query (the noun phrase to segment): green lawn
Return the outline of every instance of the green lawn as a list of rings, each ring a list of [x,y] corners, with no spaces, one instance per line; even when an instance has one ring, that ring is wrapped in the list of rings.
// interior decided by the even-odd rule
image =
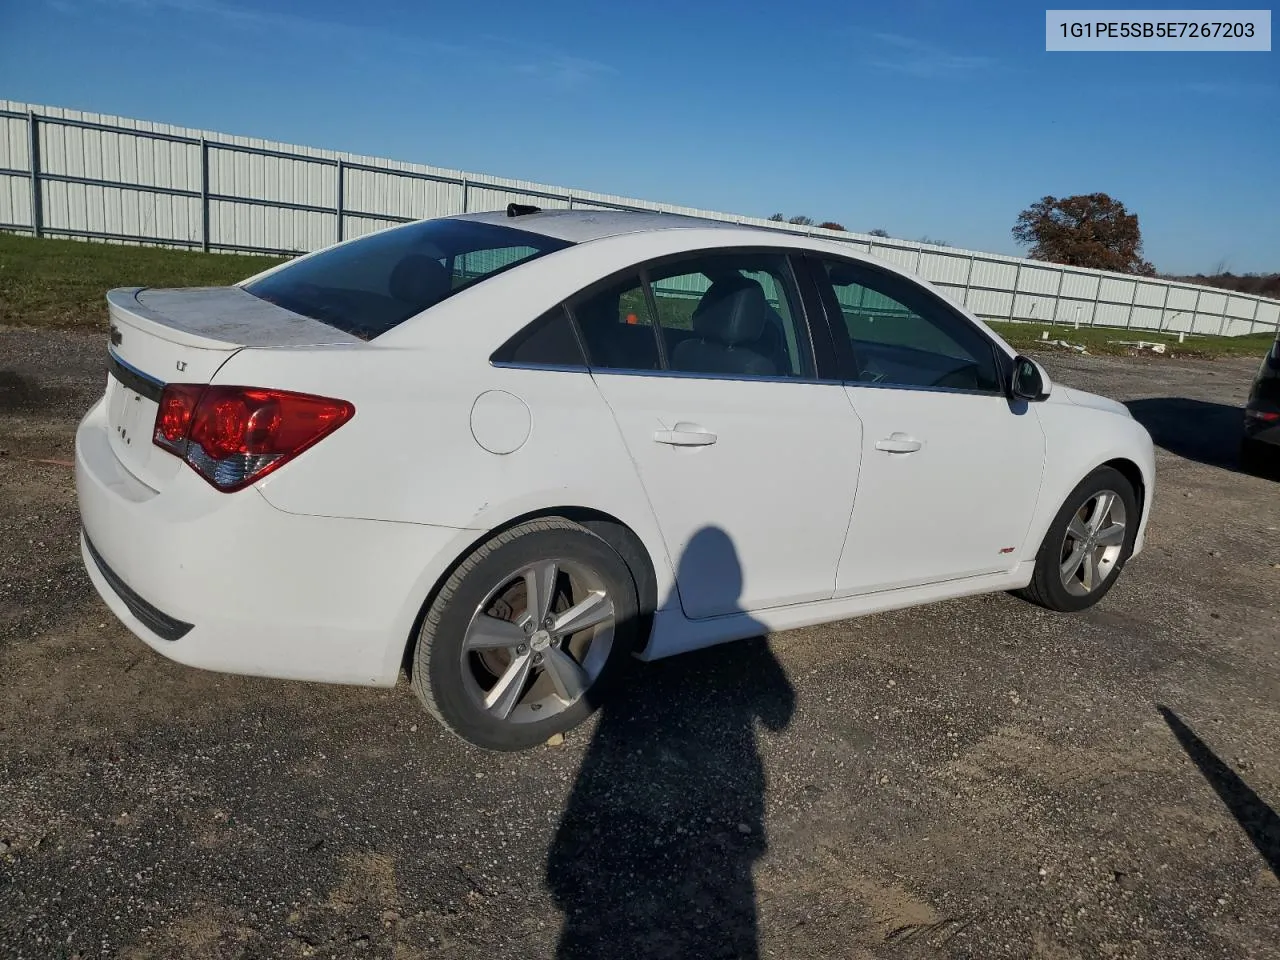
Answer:
[[[105,292],[111,288],[134,286],[205,286],[231,284],[279,262],[280,258],[196,252],[59,239],[39,239],[0,232],[0,325],[70,328],[106,327]]]
[[[1261,359],[1275,340],[1275,332],[1261,333],[1232,337],[1204,336],[1187,336],[1184,343],[1179,344],[1177,334],[1101,327],[1081,327],[1078,331],[1071,325],[1047,325],[1043,323],[988,322],[988,325],[1016,349],[1035,349],[1043,333],[1048,329],[1051,340],[1062,340],[1075,345],[1083,345],[1090,354],[1125,354],[1131,347],[1113,341],[1164,343],[1167,348],[1165,356],[1225,357],[1230,356],[1253,356]],[[1047,347],[1047,351],[1064,348]]]

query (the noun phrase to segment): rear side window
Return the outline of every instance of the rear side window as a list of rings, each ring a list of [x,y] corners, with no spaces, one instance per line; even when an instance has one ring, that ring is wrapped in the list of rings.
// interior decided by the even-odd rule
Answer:
[[[814,368],[808,333],[787,257],[779,252],[716,251],[677,258],[626,276],[569,303],[579,327],[591,368],[641,371],[664,370],[685,374],[741,378],[812,377]]]
[[[593,365],[599,368],[658,370],[661,366],[654,324],[643,284],[638,273],[626,277],[574,304],[572,308]]]
[[[507,269],[572,245],[568,242],[499,225],[462,220],[436,219],[383,231],[297,261],[243,287],[248,293],[365,339],[373,339],[459,291]]]
[[[521,365],[585,368],[586,364],[575,330],[563,305],[558,305],[520,331],[490,357],[493,362]]]

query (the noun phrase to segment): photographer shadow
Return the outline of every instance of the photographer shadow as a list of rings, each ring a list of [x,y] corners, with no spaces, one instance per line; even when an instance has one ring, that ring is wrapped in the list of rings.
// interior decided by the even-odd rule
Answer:
[[[548,855],[546,880],[564,919],[557,958],[758,957],[754,863],[767,849],[763,807],[767,781],[757,739],[756,723],[778,732],[788,726],[795,708],[795,691],[763,638],[710,648],[644,665],[635,664],[603,708]],[[720,529],[700,529],[683,553],[680,566],[716,564],[716,582],[732,584],[740,596],[743,572],[731,539]]]

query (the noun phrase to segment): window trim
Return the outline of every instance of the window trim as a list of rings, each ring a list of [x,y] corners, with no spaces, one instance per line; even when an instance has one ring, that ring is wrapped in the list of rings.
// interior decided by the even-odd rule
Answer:
[[[841,378],[846,385],[851,387],[1007,397],[1012,367],[1012,359],[985,330],[975,324],[946,299],[914,280],[883,267],[845,256],[814,251],[804,251],[806,268],[822,302],[827,331],[836,355]],[[947,317],[977,335],[991,353],[998,385],[992,390],[940,386],[869,382],[849,377],[854,368],[854,354],[834,287],[827,278],[822,265],[823,261],[836,261],[851,267],[873,280],[885,279],[890,283],[909,283],[930,304]]]
[[[823,306],[806,287],[803,257],[806,251],[794,248],[752,245],[728,247],[719,246],[667,254],[634,264],[598,279],[565,298],[563,304],[572,320],[585,356],[588,368],[592,375],[656,376],[689,379],[816,384],[841,383],[831,354],[819,359],[818,334],[830,338]],[[668,366],[664,339],[660,333],[661,326],[649,279],[651,272],[692,260],[713,256],[748,256],[761,254],[783,258],[797,297],[798,316],[793,320],[804,324],[808,345],[802,345],[815,372],[811,377],[781,376],[756,376],[741,374],[718,374],[671,370]],[[636,275],[644,289],[662,369],[606,367],[595,366],[578,322],[575,306],[628,277]]]

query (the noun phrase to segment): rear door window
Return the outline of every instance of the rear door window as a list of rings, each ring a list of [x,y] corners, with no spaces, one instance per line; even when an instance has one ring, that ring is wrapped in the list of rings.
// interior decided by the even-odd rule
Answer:
[[[245,291],[299,314],[307,316],[365,339],[373,339],[459,291],[498,273],[572,245],[566,241],[494,224],[463,220],[434,219],[379,232],[296,261],[244,286]]]

